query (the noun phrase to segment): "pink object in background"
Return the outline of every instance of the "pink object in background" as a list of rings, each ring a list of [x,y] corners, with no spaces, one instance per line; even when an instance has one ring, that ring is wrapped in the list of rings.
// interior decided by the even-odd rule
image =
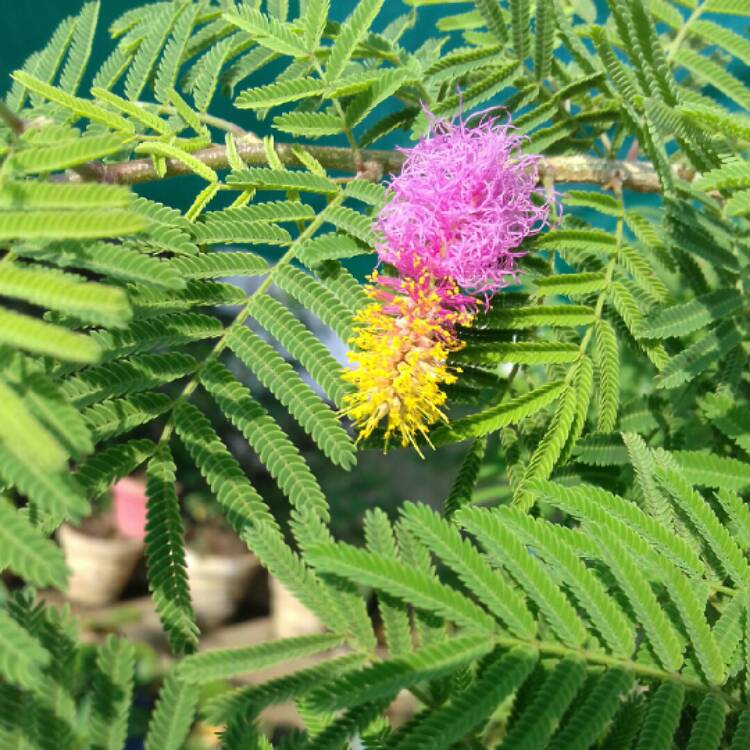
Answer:
[[[112,486],[112,493],[116,523],[119,531],[123,536],[140,540],[144,540],[146,529],[146,512],[147,498],[144,480],[130,477],[125,477]]]

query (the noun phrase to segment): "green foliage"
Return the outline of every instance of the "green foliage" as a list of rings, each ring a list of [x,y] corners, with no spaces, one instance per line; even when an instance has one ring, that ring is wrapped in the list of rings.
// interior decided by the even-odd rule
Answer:
[[[167,445],[160,445],[149,462],[147,480],[148,505],[145,542],[148,567],[149,586],[154,598],[154,603],[174,651],[178,653],[194,651],[198,643],[198,631],[195,621],[185,567],[184,542],[184,530],[177,496],[175,490],[175,467]]]
[[[145,467],[148,497],[146,553],[153,603],[178,662],[166,677],[148,724],[148,750],[186,746],[206,687],[217,691],[200,715],[225,725],[224,747],[272,747],[254,720],[265,707],[295,699],[306,729],[279,746],[341,749],[357,738],[366,748],[638,748],[742,748],[750,742],[747,611],[750,576],[748,321],[750,89],[744,81],[750,44],[733,18],[749,15],[741,0],[609,0],[606,20],[587,1],[407,0],[405,14],[386,26],[383,0],[362,0],[341,11],[327,0],[180,1],[132,7],[111,25],[112,46],[99,70],[90,70],[100,4],[89,1],[13,74],[0,119],[0,567],[34,586],[64,589],[68,571],[51,536],[62,523],[83,521],[115,480]],[[372,221],[389,198],[379,177],[399,170],[401,161],[379,143],[400,129],[418,138],[429,124],[421,106],[440,117],[487,107],[526,135],[525,152],[539,154],[542,186],[558,193],[549,226],[522,244],[518,282],[480,308],[447,362],[459,377],[446,391],[445,422],[431,427],[427,460],[439,465],[452,445],[463,443],[458,475],[443,486],[443,510],[406,502],[395,520],[378,507],[364,514],[364,546],[335,539],[327,524],[346,515],[321,470],[353,470],[359,450],[381,446],[378,433],[357,445],[342,414],[349,392],[337,353],[361,324],[355,317],[369,301],[354,264],[371,261],[379,240]],[[121,748],[130,732],[135,651],[122,637],[84,647],[68,615],[15,591],[0,605],[0,746]],[[201,652],[185,566],[185,531],[178,488],[198,473],[236,533],[276,578],[323,622],[326,633],[226,650]],[[203,180],[190,209],[183,211],[141,197],[139,183],[179,174]],[[415,695],[420,708],[403,726],[392,726],[385,709],[403,689]],[[288,662],[293,672],[240,687],[215,684]],[[213,112],[223,93],[244,116],[231,123]],[[274,134],[261,140],[250,133],[261,122]],[[382,623],[382,646],[369,613],[376,611]],[[410,47],[409,28],[419,29],[421,47]],[[440,15],[432,32],[423,5]],[[657,196],[644,208],[637,189]],[[293,671],[301,657],[315,664]]]

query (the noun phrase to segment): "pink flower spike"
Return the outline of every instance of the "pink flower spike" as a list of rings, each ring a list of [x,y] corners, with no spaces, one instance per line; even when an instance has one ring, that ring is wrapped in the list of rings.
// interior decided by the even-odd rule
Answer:
[[[522,154],[521,147],[524,137],[514,132],[511,123],[500,124],[496,118],[485,117],[469,128],[470,119],[454,121],[433,120],[428,135],[411,149],[405,150],[406,158],[400,174],[392,178],[388,191],[390,199],[374,224],[383,239],[376,247],[381,260],[392,265],[404,276],[413,275],[415,268],[423,268],[437,278],[451,278],[467,292],[489,294],[513,282],[518,274],[516,260],[524,254],[515,250],[525,238],[539,232],[547,223],[550,206],[543,190],[537,186],[539,156]]]

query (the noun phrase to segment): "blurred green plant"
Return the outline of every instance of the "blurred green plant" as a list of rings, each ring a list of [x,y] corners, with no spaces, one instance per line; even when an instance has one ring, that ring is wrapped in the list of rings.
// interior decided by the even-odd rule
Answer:
[[[360,0],[342,23],[329,20],[329,0],[223,2],[178,0],[133,7],[110,27],[114,48],[98,70],[88,69],[99,4],[90,1],[17,71],[0,115],[0,566],[30,586],[66,589],[64,558],[50,536],[62,522],[79,523],[113,482],[145,465],[149,498],[147,548],[149,584],[176,658],[147,722],[146,750],[183,748],[197,717],[222,728],[226,748],[269,748],[256,720],[265,707],[294,699],[304,728],[279,747],[455,748],[744,748],[750,744],[749,511],[744,494],[750,482],[747,355],[750,186],[750,90],[735,72],[750,63],[750,41],[732,29],[730,17],[750,14],[744,0],[609,0],[606,20],[590,2],[476,0],[456,8],[451,0],[407,0],[402,17],[380,28],[381,0]],[[499,295],[461,335],[466,345],[451,360],[462,372],[449,393],[449,423],[432,430],[428,474],[459,446],[465,456],[440,511],[415,503],[362,512],[361,475],[349,483],[350,517],[330,506],[317,475],[324,464],[351,471],[361,453],[337,414],[347,393],[338,356],[367,297],[349,264],[373,256],[372,220],[387,199],[382,177],[399,170],[404,155],[381,147],[399,129],[418,136],[428,125],[423,106],[444,119],[482,107],[511,113],[528,152],[542,154],[541,183],[561,193],[562,214],[550,230],[523,244],[521,283]],[[113,634],[98,646],[84,645],[68,612],[36,602],[32,591],[12,584],[0,607],[0,747],[122,748],[128,738],[139,648]],[[210,503],[271,572],[324,623],[327,632],[229,650],[201,652],[184,565],[184,515],[176,480],[211,493]],[[180,176],[201,180],[194,202],[184,213],[137,194],[135,185]],[[320,654],[312,667],[200,700],[201,691],[260,669]],[[221,92],[275,131],[263,140],[210,110]],[[413,51],[400,42],[425,5],[446,7],[435,32]],[[386,709],[402,689],[415,695],[420,708],[404,726],[392,726]],[[398,455],[365,459],[371,471],[405,482],[408,466]],[[364,525],[364,547],[339,538],[354,522]],[[380,628],[375,632],[369,609],[374,591]],[[252,85],[261,68],[274,80]]]

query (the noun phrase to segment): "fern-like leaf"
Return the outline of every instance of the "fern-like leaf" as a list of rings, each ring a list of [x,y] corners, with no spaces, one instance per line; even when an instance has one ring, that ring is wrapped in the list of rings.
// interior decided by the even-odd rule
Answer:
[[[176,667],[176,675],[180,680],[191,684],[198,685],[214,680],[227,679],[275,665],[287,661],[333,649],[341,643],[340,636],[329,634],[316,634],[284,639],[249,647],[236,649],[209,651],[187,657]]]
[[[334,414],[320,400],[276,350],[247,328],[232,330],[228,340],[229,345],[238,357],[285,406],[331,461],[345,468],[350,468],[356,459],[350,438],[339,424]]]
[[[155,606],[174,651],[179,654],[197,649],[198,631],[195,621],[185,567],[184,530],[175,488],[175,466],[168,447],[161,444],[148,464],[146,492],[148,497],[145,544],[148,567],[149,587],[153,594]]]
[[[21,576],[33,584],[41,587],[51,585],[59,589],[65,589],[68,572],[60,549],[49,540],[44,538],[30,522],[26,516],[17,510],[5,499],[0,497],[0,563],[0,569],[8,569]]]
[[[469,590],[499,619],[506,624],[509,630],[521,638],[532,639],[536,632],[536,625],[523,599],[506,582],[487,566],[482,557],[470,543],[462,538],[456,528],[446,523],[426,506],[407,504],[402,515],[404,526],[454,570]]]
[[[260,404],[253,399],[248,389],[239,383],[223,365],[213,362],[206,367],[201,377],[201,382],[235,426],[240,430],[284,492],[295,506],[300,508],[311,507],[325,518],[328,514],[327,502],[318,484],[301,455],[286,435]]]
[[[109,750],[116,750],[124,745],[127,735],[128,718],[133,688],[133,676],[135,664],[135,650],[133,645],[123,639],[110,636],[98,650],[96,662],[96,669],[93,680],[93,703],[89,721],[89,737],[93,747]]]
[[[193,405],[182,402],[173,413],[175,429],[219,502],[223,506],[228,519],[238,534],[256,519],[275,525],[269,510],[236,461],[218,437],[207,418]]]

